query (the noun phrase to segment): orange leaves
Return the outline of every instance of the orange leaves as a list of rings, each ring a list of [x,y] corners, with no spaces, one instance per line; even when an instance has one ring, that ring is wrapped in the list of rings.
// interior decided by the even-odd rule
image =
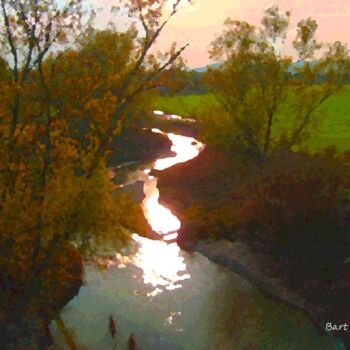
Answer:
[[[3,59],[0,63],[0,82],[4,88],[0,92],[0,227],[0,252],[3,244],[13,242],[8,251],[10,259],[6,260],[0,255],[0,267],[8,271],[16,282],[30,281],[42,262],[49,267],[44,274],[44,282],[39,291],[50,290],[56,284],[61,285],[77,276],[66,269],[69,262],[65,252],[79,249],[87,255],[100,246],[118,247],[129,238],[129,229],[142,230],[142,212],[128,197],[112,192],[116,189],[109,178],[105,164],[110,140],[121,132],[127,115],[136,118],[144,113],[139,100],[132,101],[131,94],[144,91],[141,84],[153,73],[146,62],[140,61],[140,67],[135,67],[143,40],[138,40],[135,25],[122,33],[115,30],[96,31],[91,28],[92,21],[88,18],[87,31],[83,36],[81,0],[74,0],[58,10],[55,1],[39,2],[38,16],[32,16],[37,6],[25,8],[28,13],[27,19],[10,18],[10,23],[18,29],[12,42],[20,47],[20,57],[16,48],[6,47],[13,56],[10,61],[11,70]],[[145,17],[150,25],[155,26],[161,17],[161,8],[166,1],[147,1],[148,11]],[[52,44],[56,47],[72,39],[76,39],[72,48],[46,56]],[[21,11],[21,1],[7,2],[12,14]],[[69,245],[74,241],[74,249]],[[36,26],[33,31],[33,20]]]
[[[122,127],[122,122],[123,121],[119,120],[116,125],[116,127],[113,131],[113,135],[117,135],[121,133]]]
[[[16,138],[16,142],[18,146],[23,146],[34,141],[36,137],[36,126],[34,125],[27,125],[23,126],[19,125],[15,131],[14,136]]]

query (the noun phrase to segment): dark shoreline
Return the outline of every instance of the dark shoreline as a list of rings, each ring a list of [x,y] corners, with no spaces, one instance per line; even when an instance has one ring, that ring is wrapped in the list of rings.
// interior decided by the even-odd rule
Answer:
[[[332,310],[332,305],[327,304],[323,305],[314,303],[306,298],[302,294],[285,286],[281,278],[273,278],[264,272],[264,267],[276,263],[265,254],[250,251],[248,243],[235,238],[236,234],[232,233],[230,238],[226,240],[227,232],[223,232],[222,239],[211,239],[207,237],[197,238],[196,230],[198,229],[195,224],[187,222],[184,213],[190,204],[191,197],[198,201],[198,190],[194,184],[201,188],[202,179],[197,183],[192,179],[195,175],[192,169],[200,167],[203,173],[208,165],[203,164],[213,158],[207,155],[213,151],[208,146],[200,156],[186,163],[177,165],[161,172],[155,172],[155,176],[159,177],[158,184],[160,195],[160,202],[167,205],[181,221],[182,225],[177,242],[181,249],[191,252],[197,252],[203,255],[213,262],[230,269],[261,289],[267,296],[274,300],[285,304],[304,313],[316,327],[320,334],[329,335],[341,339],[348,348],[350,343],[350,332],[326,332],[325,326],[327,322],[343,324],[344,316],[342,308],[336,307]],[[240,247],[247,253],[242,255]],[[331,309],[332,315],[327,319],[328,314]]]
[[[108,159],[108,166],[112,167],[116,167],[125,163],[143,163],[150,162],[160,157],[173,154],[170,149],[172,144],[169,139],[162,135],[154,133],[150,130],[136,129],[131,129],[123,133],[116,138],[111,147],[114,150]]]

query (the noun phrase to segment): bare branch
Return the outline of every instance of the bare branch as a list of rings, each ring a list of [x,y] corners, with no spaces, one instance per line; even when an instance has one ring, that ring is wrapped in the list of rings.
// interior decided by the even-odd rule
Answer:
[[[332,91],[327,91],[323,97],[315,104],[312,107],[307,113],[304,117],[302,122],[300,126],[295,131],[290,143],[290,147],[292,147],[298,140],[301,134],[305,128],[308,124],[311,116],[317,108],[323,104],[326,100],[332,96]]]
[[[131,93],[126,97],[124,101],[117,109],[114,115],[115,119],[119,119],[120,115],[120,112],[124,110],[127,105],[133,100],[135,96],[144,91],[146,85],[155,78],[175,61],[181,54],[189,45],[190,44],[186,44],[170,57],[168,61],[166,62],[161,66],[141,84]],[[114,127],[111,128],[114,129]]]
[[[139,16],[143,27],[145,31],[146,36],[145,40],[147,41],[149,37],[150,33],[150,30],[147,25],[145,21],[145,19],[142,13],[142,3],[141,5],[140,0],[137,0],[137,3],[139,12]]]
[[[26,28],[26,32],[28,40],[29,45],[28,52],[24,69],[23,70],[22,81],[23,83],[26,79],[31,69],[30,67],[32,59],[32,56],[33,50],[35,46],[35,33],[38,21],[39,21],[38,14],[38,1],[34,0],[34,6],[35,10],[34,15],[34,22],[30,29],[28,24],[27,23],[27,17],[26,19],[24,8],[22,3],[20,3],[21,13],[22,19]]]
[[[1,0],[1,6],[5,24],[7,36],[7,40],[14,60],[14,66],[13,71],[15,78],[16,83],[18,80],[18,56],[17,49],[15,45],[12,32],[10,26],[9,18],[6,9],[5,4],[5,0]]]
[[[160,34],[163,29],[170,20],[176,13],[181,0],[177,0],[175,4],[173,5],[173,9],[167,18],[154,32],[150,39],[148,41],[147,34],[146,30],[146,36],[144,46],[138,59],[134,67],[122,85],[120,91],[119,97],[122,97],[131,83],[132,79],[137,73],[140,69],[144,61],[147,54]],[[144,22],[144,18],[143,17],[139,7],[141,21]],[[142,24],[145,26],[148,28],[146,24]],[[139,0],[138,3],[139,5]],[[149,28],[148,31],[149,33]]]

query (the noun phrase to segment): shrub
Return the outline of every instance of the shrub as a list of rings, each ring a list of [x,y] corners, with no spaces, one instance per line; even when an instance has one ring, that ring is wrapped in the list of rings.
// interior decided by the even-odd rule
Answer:
[[[303,281],[307,278],[335,278],[342,273],[343,263],[347,256],[349,249],[349,205],[346,197],[347,177],[347,166],[331,152],[327,152],[322,155],[311,155],[304,153],[295,153],[283,151],[275,154],[259,175],[249,185],[240,210],[240,217],[246,228],[250,229],[251,237],[261,242],[269,253],[288,270],[288,279],[294,283]]]

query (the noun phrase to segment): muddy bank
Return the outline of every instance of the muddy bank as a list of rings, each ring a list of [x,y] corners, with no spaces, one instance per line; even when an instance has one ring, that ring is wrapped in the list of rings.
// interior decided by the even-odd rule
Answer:
[[[182,241],[182,235],[188,243],[195,241],[199,238],[202,239],[215,236],[232,235],[232,219],[221,214],[229,211],[229,207],[232,206],[231,192],[234,185],[237,180],[237,173],[223,153],[212,147],[206,146],[202,152],[195,158],[185,163],[181,163],[162,171],[152,171],[152,174],[158,177],[158,184],[160,191],[160,203],[165,204],[172,210],[182,223],[182,229],[179,235],[179,240]],[[185,235],[182,234],[186,231]]]
[[[289,306],[304,312],[309,316],[317,328],[321,333],[326,333],[326,323],[330,321],[327,317],[326,309],[320,306],[309,302],[301,295],[295,291],[288,289],[284,284],[283,280],[277,276],[272,276],[266,273],[274,264],[273,260],[267,256],[262,254],[258,255],[252,251],[247,243],[237,241],[233,242],[225,239],[219,240],[209,240],[199,241],[190,247],[191,250],[198,252],[205,256],[212,261],[228,268],[237,273],[253,284],[257,286],[274,300],[285,303]],[[339,334],[334,333],[333,336],[339,336]]]
[[[186,250],[199,252],[211,260],[232,270],[259,287],[273,299],[283,302],[306,313],[322,334],[326,332],[326,323],[339,324],[350,323],[349,316],[349,303],[346,296],[350,288],[349,280],[344,277],[339,283],[326,286],[319,281],[307,280],[307,287],[290,288],[290,283],[286,283],[289,272],[269,256],[264,247],[251,246],[248,232],[243,233],[234,229],[234,223],[230,223],[230,215],[224,215],[225,212],[234,214],[234,206],[233,189],[239,182],[237,175],[242,172],[232,168],[232,164],[220,151],[207,147],[197,158],[155,174],[159,178],[158,185],[160,189],[160,201],[164,203],[180,218],[182,225],[178,239],[178,245]],[[350,341],[350,332],[336,331],[332,335],[342,339],[349,347]],[[312,283],[316,283],[314,288],[309,287]]]
[[[340,339],[345,343],[348,350],[350,342],[348,331],[341,330],[327,331],[327,324],[338,325],[344,325],[349,329],[348,309],[347,304],[341,305],[341,299],[337,300],[337,292],[334,292],[333,304],[328,304],[326,295],[320,295],[319,300],[311,300],[297,290],[288,288],[282,277],[268,272],[277,268],[276,264],[269,256],[262,254],[256,254],[256,251],[252,251],[246,242],[238,241],[233,242],[225,239],[219,240],[209,240],[198,241],[194,244],[184,246],[189,250],[198,252],[205,256],[212,261],[228,268],[237,273],[250,282],[259,288],[271,298],[288,306],[301,311],[307,315],[321,334],[328,334]],[[345,292],[341,294],[349,295]]]
[[[165,202],[169,202],[180,215],[183,208],[187,207],[192,203],[196,201],[204,201],[208,198],[212,198],[211,203],[215,200],[224,199],[226,193],[231,179],[227,176],[230,171],[230,165],[226,158],[216,149],[206,146],[204,150],[195,158],[184,163],[180,163],[167,169],[160,171],[152,170],[152,174],[158,177],[158,184],[162,193],[160,199]]]

